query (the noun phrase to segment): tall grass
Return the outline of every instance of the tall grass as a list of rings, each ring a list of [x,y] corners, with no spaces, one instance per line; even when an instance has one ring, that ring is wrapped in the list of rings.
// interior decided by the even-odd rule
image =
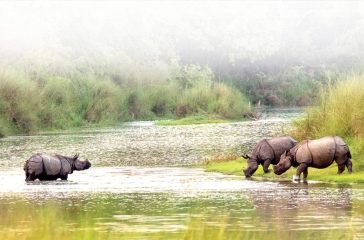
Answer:
[[[11,70],[0,70],[0,135],[4,135],[14,133],[24,132],[28,133],[36,129],[38,125],[37,111],[38,111],[40,104],[39,98],[40,92],[35,82],[33,82],[26,76],[21,75]]]
[[[218,83],[213,81],[213,75],[210,69],[206,68],[200,68],[192,65],[184,68],[181,73],[177,74],[176,81],[179,85],[179,89],[180,95],[177,99],[176,111],[182,110],[176,113],[176,115],[182,117],[193,114],[200,113],[214,113],[226,118],[234,118],[241,117],[243,113],[249,110],[249,106],[248,101],[242,93],[235,89],[223,83]]]
[[[83,73],[61,74],[38,73],[34,79],[33,75],[3,68],[0,69],[0,136],[21,133],[31,133],[41,129],[62,129],[82,126],[86,124],[113,124],[118,122],[134,120],[150,120],[164,118],[179,118],[193,115],[206,114],[215,114],[223,118],[235,118],[242,117],[244,112],[248,110],[248,101],[239,91],[222,83],[213,82],[214,75],[210,69],[192,65],[188,65],[171,72],[169,77],[163,81],[140,85],[122,84],[107,76],[94,74],[87,72]]]
[[[330,85],[328,88],[321,92],[318,106],[309,109],[303,119],[295,122],[295,129],[293,133],[297,139],[316,138],[328,135],[339,135],[346,139],[350,146],[351,151],[353,155],[353,162],[357,169],[364,169],[364,107],[364,76],[360,75],[352,75],[334,85]]]

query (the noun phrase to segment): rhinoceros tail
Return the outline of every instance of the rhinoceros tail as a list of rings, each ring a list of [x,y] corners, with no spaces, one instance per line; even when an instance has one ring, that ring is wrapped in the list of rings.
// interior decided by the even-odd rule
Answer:
[[[347,156],[350,160],[352,157],[352,156],[349,148],[347,148]]]
[[[23,169],[26,173],[28,166],[28,162],[27,160],[24,164]]]

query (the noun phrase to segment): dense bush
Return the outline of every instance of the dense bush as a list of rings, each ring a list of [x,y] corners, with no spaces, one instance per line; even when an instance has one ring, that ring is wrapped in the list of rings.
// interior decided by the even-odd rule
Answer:
[[[313,69],[308,67],[300,66],[293,66],[275,73],[269,73],[260,72],[253,76],[247,77],[246,79],[236,80],[233,81],[234,86],[247,95],[254,105],[258,103],[268,106],[309,106],[314,104],[319,97],[320,93],[319,89],[327,86],[331,79],[337,79],[337,75],[330,76],[328,73],[326,73],[324,68],[317,68]]]
[[[37,115],[40,103],[40,94],[39,89],[34,82],[30,81],[26,76],[21,76],[14,71],[8,70],[0,71],[0,135],[6,135],[4,134],[23,132],[28,133],[36,129],[38,125]]]
[[[177,74],[176,82],[179,84],[180,94],[177,100],[177,105],[175,108],[176,115],[180,117],[190,114],[205,113],[212,113],[217,114],[225,118],[237,118],[242,116],[244,112],[248,111],[248,101],[241,92],[225,84],[214,81],[212,71],[208,68],[203,68],[193,65],[188,65]]]
[[[358,76],[350,77],[336,85],[333,85],[321,92],[321,97],[317,107],[310,108],[306,113],[306,117],[302,120],[297,122],[297,126],[301,126],[299,133],[303,135],[301,136],[314,137],[321,135],[329,135],[336,134],[349,137],[359,136],[364,137],[364,77]]]

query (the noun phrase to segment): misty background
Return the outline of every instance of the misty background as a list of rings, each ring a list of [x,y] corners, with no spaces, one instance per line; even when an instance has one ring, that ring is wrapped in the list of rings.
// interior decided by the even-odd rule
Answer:
[[[58,122],[69,103],[75,101],[74,95],[84,89],[86,96],[78,96],[86,103],[68,110],[78,116],[77,126],[83,121],[100,122],[107,115],[116,120],[151,119],[156,117],[171,116],[183,117],[201,113],[215,113],[226,118],[235,118],[243,115],[252,105],[259,104],[271,106],[305,106],[314,104],[319,94],[325,87],[349,73],[360,72],[363,67],[364,43],[364,3],[357,1],[175,1],[30,1],[0,2],[0,81],[22,82],[27,79],[27,89],[35,89],[31,96],[41,96],[32,105],[41,109],[46,103],[54,102],[31,118],[10,111],[22,101],[30,98],[21,86],[17,88],[19,92],[12,104],[0,106],[4,122],[9,121],[21,128],[34,121],[39,125],[50,127],[64,125]],[[6,89],[14,89],[6,84],[2,99],[7,99]],[[106,101],[94,103],[95,99],[101,99]]]

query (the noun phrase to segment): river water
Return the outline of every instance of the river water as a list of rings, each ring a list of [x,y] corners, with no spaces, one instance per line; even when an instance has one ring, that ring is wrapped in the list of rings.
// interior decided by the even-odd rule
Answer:
[[[200,163],[205,158],[218,153],[233,151],[239,153],[244,149],[251,147],[262,137],[278,134],[287,129],[287,123],[294,117],[299,116],[301,109],[282,109],[278,111],[267,111],[264,115],[262,120],[232,123],[176,126],[158,126],[151,122],[136,122],[126,123],[114,128],[86,129],[75,132],[51,133],[34,136],[14,136],[0,140],[0,169],[22,167],[25,160],[29,158],[31,154],[40,152],[55,153],[72,156],[76,153],[81,153],[80,157],[89,158],[94,167],[121,166],[189,166]]]
[[[185,126],[157,126],[150,122],[137,122],[124,124],[114,128],[86,129],[80,131],[37,135],[8,137],[0,140],[0,239],[275,239],[364,239],[364,186],[359,184],[345,185],[337,185],[312,182],[305,184],[296,184],[289,182],[249,181],[242,178],[214,173],[205,173],[202,169],[190,167],[217,153],[238,153],[250,147],[261,138],[284,133],[292,120],[300,115],[300,110],[267,111],[261,121]],[[60,153],[71,155],[77,152],[83,157],[89,158],[93,165],[89,170],[73,173],[67,181],[25,183],[22,168],[24,161],[34,152]]]

